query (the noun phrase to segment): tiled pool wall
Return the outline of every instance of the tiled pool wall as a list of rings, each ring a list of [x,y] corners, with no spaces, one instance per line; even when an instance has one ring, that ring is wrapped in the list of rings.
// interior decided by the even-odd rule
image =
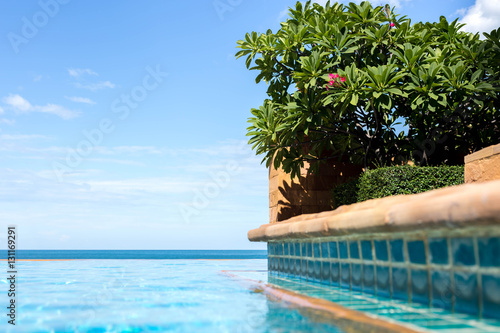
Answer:
[[[500,228],[487,229],[436,230],[425,232],[415,232],[294,239],[268,242],[268,267],[270,274],[295,277],[309,281],[376,295],[450,310],[475,315],[481,318],[500,318]]]

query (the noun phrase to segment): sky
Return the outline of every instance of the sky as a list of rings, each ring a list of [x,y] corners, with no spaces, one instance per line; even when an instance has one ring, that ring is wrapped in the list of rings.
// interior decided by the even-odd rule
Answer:
[[[268,222],[268,171],[247,144],[246,130],[250,109],[261,105],[266,96],[266,84],[255,85],[255,73],[247,70],[243,59],[235,60],[236,42],[248,32],[276,31],[295,1],[281,0],[133,1],[23,0],[0,3],[0,175],[0,246],[6,246],[8,225],[17,226],[17,249],[265,249],[265,244],[247,241],[247,231]],[[413,22],[438,20],[440,15],[467,23],[465,30],[474,32],[489,31],[500,26],[500,0],[402,0],[389,2],[398,12],[411,18]]]

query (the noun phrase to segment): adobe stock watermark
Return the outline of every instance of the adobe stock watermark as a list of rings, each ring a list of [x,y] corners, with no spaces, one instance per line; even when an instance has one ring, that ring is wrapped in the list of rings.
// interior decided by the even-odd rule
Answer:
[[[50,19],[55,17],[60,11],[61,6],[67,4],[72,0],[41,0],[37,3],[41,9],[37,11],[30,17],[23,16],[21,19],[22,23],[20,33],[10,32],[6,36],[10,43],[12,48],[16,54],[20,51],[19,47],[23,44],[26,44],[38,35],[39,31],[49,23]]]
[[[83,139],[78,142],[74,148],[70,148],[63,163],[55,160],[52,164],[52,168],[60,183],[64,181],[64,175],[68,174],[81,165],[85,158],[91,155],[95,148],[102,144],[106,135],[110,135],[116,128],[117,120],[110,117],[101,118],[97,126],[92,129],[82,131]],[[116,115],[119,120],[123,121],[128,118],[132,110],[137,108],[148,96],[151,92],[158,88],[168,74],[166,72],[162,72],[159,65],[154,68],[148,65],[145,69],[147,73],[143,78],[141,84],[134,86],[129,93],[123,93],[111,102],[111,112]]]
[[[209,172],[210,181],[207,181],[203,186],[193,189],[193,196],[191,202],[187,203],[181,203],[177,205],[183,220],[185,224],[190,224],[193,218],[201,214],[201,212],[208,208],[211,202],[221,194],[222,190],[228,187],[231,182],[241,171],[241,163],[235,159],[231,159],[225,163],[223,169],[216,172]],[[235,148],[235,153],[242,157],[243,154],[248,154],[248,151],[246,142],[242,142]]]
[[[246,314],[244,323],[234,328],[236,333],[247,333],[254,332],[259,330],[259,328],[265,327],[268,317],[268,311],[267,307],[263,304],[257,303],[256,299],[252,299],[252,302],[247,303],[245,307],[245,312]],[[257,296],[256,294],[252,296]]]
[[[220,20],[223,21],[225,13],[230,12],[231,12],[244,1],[242,0],[214,0],[213,2],[213,6]]]
[[[89,325],[93,323],[99,313],[101,313],[103,308],[107,307],[112,303],[114,299],[121,296],[121,289],[126,285],[127,277],[126,272],[122,264],[112,270],[112,274],[100,285],[100,288],[94,288],[87,293],[82,295],[79,301],[78,316],[72,321],[66,324],[66,331],[78,331],[78,326],[85,325]],[[85,276],[85,271],[79,276]],[[76,268],[78,272],[80,269]]]

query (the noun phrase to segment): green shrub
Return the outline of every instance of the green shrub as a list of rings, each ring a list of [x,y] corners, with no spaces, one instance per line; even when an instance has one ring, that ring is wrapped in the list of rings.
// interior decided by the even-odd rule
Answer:
[[[362,174],[359,178],[334,188],[333,193],[336,206],[350,204],[376,198],[380,198],[394,195],[419,193],[443,187],[461,184],[464,182],[464,166],[458,166],[420,167],[410,166],[398,166],[394,167],[386,167],[368,171]]]
[[[334,203],[337,207],[341,205],[346,205],[356,203],[359,190],[359,178],[358,178],[338,186],[333,189]]]

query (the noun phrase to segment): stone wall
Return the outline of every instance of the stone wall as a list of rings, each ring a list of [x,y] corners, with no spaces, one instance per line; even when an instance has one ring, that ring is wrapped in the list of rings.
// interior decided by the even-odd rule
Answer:
[[[465,157],[465,183],[481,182],[500,179],[500,144],[490,146]]]
[[[293,179],[280,168],[277,170],[271,165],[269,171],[269,201],[270,223],[282,221],[298,215],[317,213],[332,210],[334,206],[332,191],[335,185],[341,184],[360,174],[362,170],[361,167],[351,165],[350,163],[336,162],[322,165],[316,174],[308,174],[309,164],[305,164],[301,171],[300,177],[296,177]]]

